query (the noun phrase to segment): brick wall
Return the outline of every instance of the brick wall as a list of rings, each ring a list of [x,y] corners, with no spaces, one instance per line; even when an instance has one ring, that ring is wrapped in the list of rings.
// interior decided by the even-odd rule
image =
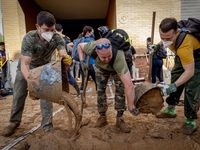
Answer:
[[[153,13],[155,10],[156,14],[155,24],[154,37],[154,43],[156,43],[160,41],[159,30],[159,25],[162,20],[167,17],[173,17],[177,19],[179,21],[181,18],[181,0],[116,0],[116,14],[117,28],[121,28],[125,30],[128,33],[134,47],[136,48],[137,54],[144,54],[144,51],[146,51],[146,41],[147,37],[151,37],[152,19]]]
[[[24,15],[20,5],[19,6],[18,0],[1,0],[2,15],[3,21],[3,28],[4,32],[5,46],[7,51],[9,50],[10,55],[10,59],[13,60],[19,59],[21,50],[21,44],[23,36],[26,34],[25,29],[25,24]]]

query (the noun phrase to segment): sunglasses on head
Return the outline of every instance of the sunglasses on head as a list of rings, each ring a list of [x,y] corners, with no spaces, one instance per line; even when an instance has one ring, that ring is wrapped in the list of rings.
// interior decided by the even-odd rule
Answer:
[[[99,50],[102,50],[103,46],[106,50],[107,49],[111,46],[110,45],[109,43],[106,43],[102,45],[98,45],[95,47]]]

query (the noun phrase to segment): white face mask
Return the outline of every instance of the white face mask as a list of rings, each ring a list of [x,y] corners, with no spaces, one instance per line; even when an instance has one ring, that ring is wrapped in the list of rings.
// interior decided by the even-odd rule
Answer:
[[[165,48],[166,48],[173,44],[174,42],[173,41],[176,37],[176,34],[175,36],[172,40],[172,41],[166,41],[166,42],[162,40],[164,47]]]
[[[173,44],[173,42],[171,41],[166,41],[166,42],[162,40],[164,47],[166,48]]]
[[[43,32],[41,35],[45,40],[49,42],[52,38],[53,34],[53,32]]]
[[[45,40],[49,42],[52,38],[54,33],[52,32],[41,32],[40,30],[41,35]],[[41,27],[40,29],[42,30]]]

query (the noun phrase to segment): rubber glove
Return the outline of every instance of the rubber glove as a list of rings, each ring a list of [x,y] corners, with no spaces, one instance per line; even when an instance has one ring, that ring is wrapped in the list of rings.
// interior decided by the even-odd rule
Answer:
[[[177,88],[175,83],[173,83],[169,85],[158,84],[157,87],[161,88],[161,94],[164,96],[166,96],[172,93],[177,91]]]
[[[148,46],[148,51],[150,54],[154,52],[159,50],[160,48],[160,44],[154,45],[156,44],[153,44]]]
[[[84,60],[81,60],[80,62],[81,68],[85,74],[86,69],[88,69],[89,71],[89,69],[86,64]]]
[[[72,58],[68,55],[66,54],[61,56],[64,58],[62,60],[64,64],[65,65],[66,65],[70,66],[72,63]]]
[[[132,108],[134,109],[128,111],[134,116],[138,115],[140,112],[139,113],[138,109],[136,109]]]

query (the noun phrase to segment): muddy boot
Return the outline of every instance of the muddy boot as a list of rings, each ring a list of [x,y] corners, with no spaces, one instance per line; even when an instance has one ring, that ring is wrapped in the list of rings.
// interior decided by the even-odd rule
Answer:
[[[74,83],[73,86],[77,92],[77,96],[81,95],[80,94],[80,90],[78,85],[76,84],[78,83]]]
[[[95,125],[95,127],[100,127],[104,126],[108,124],[107,121],[106,115],[104,114],[102,115],[101,113],[100,116],[96,122]]]
[[[123,118],[124,117],[117,117],[116,126],[119,127],[121,131],[125,133],[129,133],[131,130],[129,126],[127,125],[126,124]]]
[[[186,135],[190,135],[197,130],[197,129],[196,125],[195,120],[191,121],[186,119],[184,123],[184,124],[180,130],[180,132],[186,134]]]
[[[164,111],[164,112],[159,115],[155,116],[158,118],[175,118],[177,116],[176,112],[176,108],[175,108],[172,110],[171,110],[167,107]]]
[[[8,137],[14,134],[16,129],[16,128],[20,126],[20,123],[16,124],[11,124],[4,129],[3,131],[3,135],[4,137]]]

